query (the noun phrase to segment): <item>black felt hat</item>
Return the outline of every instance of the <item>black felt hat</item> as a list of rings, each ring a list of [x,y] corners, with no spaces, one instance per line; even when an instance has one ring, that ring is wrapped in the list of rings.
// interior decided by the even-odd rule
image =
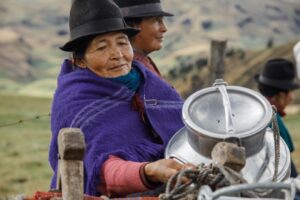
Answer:
[[[125,33],[130,36],[137,34],[140,30],[129,27],[125,22],[122,15],[120,8],[111,0],[75,0],[71,6],[69,23],[70,35],[70,40],[64,45],[60,48],[65,51],[73,51],[79,41],[84,38],[89,36],[101,34],[110,32],[121,31]]]
[[[160,0],[114,0],[119,7],[121,8],[124,18],[133,18],[144,17],[163,16],[173,16],[173,14],[164,11],[161,4]]]
[[[294,65],[291,61],[285,59],[279,58],[275,58],[277,59],[272,59],[267,62],[264,67],[262,73],[255,76],[255,79],[258,83],[275,88],[287,90],[291,90],[299,88],[300,85],[297,81],[296,77],[296,73]]]

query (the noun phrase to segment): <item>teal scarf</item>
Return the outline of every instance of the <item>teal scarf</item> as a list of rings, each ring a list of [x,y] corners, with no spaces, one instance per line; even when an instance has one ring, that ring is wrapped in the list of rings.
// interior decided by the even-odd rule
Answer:
[[[133,68],[132,69],[128,74],[114,78],[108,78],[113,81],[121,84],[126,86],[126,87],[132,91],[136,91],[139,87],[141,82],[141,75],[139,71],[137,69]]]
[[[288,130],[285,125],[283,120],[279,114],[277,114],[277,120],[280,133],[281,137],[283,138],[287,145],[291,153],[292,152],[294,151],[294,146],[292,140],[292,139]]]

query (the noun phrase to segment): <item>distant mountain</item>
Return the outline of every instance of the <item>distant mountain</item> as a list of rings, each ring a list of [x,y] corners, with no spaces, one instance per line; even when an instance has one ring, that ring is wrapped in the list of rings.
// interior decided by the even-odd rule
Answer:
[[[68,1],[49,0],[2,0],[0,3],[0,13],[1,13],[0,28],[0,92],[4,92],[17,93],[21,92],[24,87],[28,88],[32,84],[43,79],[52,78],[53,80],[51,85],[44,89],[50,94],[53,92],[56,83],[55,78],[59,70],[59,64],[65,55],[57,49],[68,37],[67,25],[68,19],[68,11],[70,4]],[[25,94],[30,94],[33,90],[27,90]],[[44,85],[38,90],[43,90]]]
[[[248,50],[263,49],[267,46],[276,46],[300,39],[300,0],[294,0],[212,0],[208,1],[200,0],[162,0],[166,9],[176,15],[165,19],[169,28],[165,38],[164,49],[153,55],[163,73],[168,74],[172,69],[177,68],[190,58],[199,57],[204,58],[208,57],[208,48],[210,39],[228,39],[228,46]],[[58,47],[68,40],[68,14],[71,0],[1,0],[0,5],[0,11],[1,15],[0,26],[0,92],[7,92],[32,94],[52,94],[56,84],[55,78],[59,71],[61,60],[68,55],[60,51]]]
[[[270,43],[275,46],[287,43],[296,39],[300,39],[300,0],[232,0],[189,0],[185,1],[175,0],[164,0],[166,8],[173,12],[175,16],[167,19],[169,29],[165,43],[164,51],[159,53],[160,56],[163,55],[163,62],[167,67],[175,57],[186,56],[195,54],[207,56],[208,52],[209,42],[212,39],[228,40],[228,46],[238,47],[244,49],[263,49]]]

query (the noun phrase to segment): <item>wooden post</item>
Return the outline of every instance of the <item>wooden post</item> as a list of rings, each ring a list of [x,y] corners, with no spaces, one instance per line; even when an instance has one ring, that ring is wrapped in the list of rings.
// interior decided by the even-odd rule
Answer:
[[[226,40],[221,41],[216,40],[212,40],[211,42],[210,59],[210,65],[209,63],[210,70],[209,70],[211,74],[210,76],[209,85],[210,86],[213,84],[216,79],[224,79],[225,67],[224,60],[225,56],[226,44]]]
[[[84,136],[80,129],[74,128],[65,128],[60,130],[58,138],[59,161],[58,170],[58,175],[57,189],[62,189],[62,196],[63,200],[83,200],[83,160],[85,151],[85,147]],[[61,183],[61,188],[59,187]]]

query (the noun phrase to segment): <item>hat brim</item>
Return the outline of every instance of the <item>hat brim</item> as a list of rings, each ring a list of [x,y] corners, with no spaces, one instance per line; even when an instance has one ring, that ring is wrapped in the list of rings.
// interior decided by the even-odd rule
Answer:
[[[280,89],[287,90],[293,90],[298,89],[300,88],[300,84],[298,82],[286,81],[283,80],[281,81],[267,79],[262,76],[258,74],[254,76],[254,78],[257,83],[262,84],[266,86],[267,86]]]
[[[172,14],[167,12],[161,11],[157,12],[155,12],[143,13],[130,15],[124,16],[125,20],[127,18],[134,18],[149,17],[157,17],[161,16],[164,17],[170,17],[175,15]]]
[[[135,18],[146,17],[165,16],[173,16],[173,14],[164,11],[160,3],[142,3],[142,4],[127,6],[121,8],[121,11],[124,18]]]
[[[118,29],[113,29],[100,31],[96,31],[88,34],[81,37],[79,37],[69,41],[59,48],[64,51],[71,52],[74,50],[78,43],[84,39],[85,38],[90,37],[96,35],[103,34],[111,32],[122,32],[126,34],[129,38],[139,33],[140,31],[139,29],[127,27],[126,28]]]

